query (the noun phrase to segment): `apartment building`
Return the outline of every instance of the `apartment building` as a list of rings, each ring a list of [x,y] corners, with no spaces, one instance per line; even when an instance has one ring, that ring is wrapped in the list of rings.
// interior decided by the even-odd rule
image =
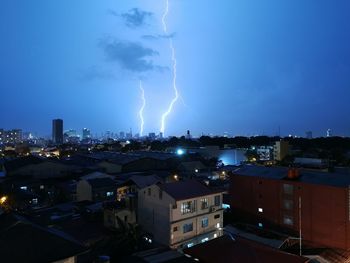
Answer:
[[[282,167],[244,166],[231,174],[230,202],[233,213],[249,223],[253,223],[262,228],[274,228],[288,232],[297,237],[301,236],[303,243],[307,242],[317,246],[345,249],[350,248],[350,179],[348,174],[325,172]]]
[[[155,241],[173,248],[184,248],[193,246],[197,244],[205,242],[222,235],[223,220],[222,197],[222,192],[214,192],[204,185],[194,180],[176,182],[161,184],[155,184],[140,190],[138,194],[138,207],[139,223],[143,229],[153,235]]]
[[[279,140],[281,141],[276,141],[274,147],[274,160],[277,161],[281,161],[288,155],[289,151],[289,142],[287,141]]]

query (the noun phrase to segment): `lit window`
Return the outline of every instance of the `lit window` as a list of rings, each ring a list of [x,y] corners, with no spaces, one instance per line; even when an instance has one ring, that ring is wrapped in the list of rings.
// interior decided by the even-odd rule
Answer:
[[[220,228],[220,223],[217,223],[216,226],[216,228]]]
[[[194,246],[194,243],[191,243],[187,244],[187,247],[189,248]]]
[[[258,212],[261,213],[263,213],[263,208],[258,208]]]
[[[262,223],[258,223],[258,225],[261,229],[263,226],[263,224]]]
[[[183,233],[187,233],[193,231],[193,223],[188,223],[190,224],[184,224],[183,227]]]
[[[209,241],[209,238],[208,237],[203,239],[202,238],[201,243],[203,243]]]
[[[202,223],[202,228],[208,227],[208,222],[209,224],[208,218],[203,218],[201,222],[202,222],[201,225]]]
[[[181,204],[181,212],[184,216],[184,214],[192,213],[196,211],[196,201],[188,201]]]
[[[286,214],[283,218],[283,224],[291,226],[293,225],[293,217],[291,216],[286,216]]]
[[[27,190],[27,186],[21,186],[20,189],[26,191]]]
[[[113,196],[114,192],[106,192],[106,196],[108,197]]]
[[[203,198],[199,201],[201,201],[201,209],[204,210],[202,209],[207,209],[208,207],[208,198]]]
[[[218,236],[215,232],[214,237],[214,238],[218,238],[216,237]]]

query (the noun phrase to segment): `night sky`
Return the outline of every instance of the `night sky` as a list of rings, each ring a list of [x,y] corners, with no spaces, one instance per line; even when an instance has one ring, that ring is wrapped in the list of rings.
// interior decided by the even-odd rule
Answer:
[[[350,19],[350,0],[289,0],[285,1],[269,0],[222,0],[218,1],[200,0],[170,0],[169,13],[167,20],[169,34],[164,34],[161,20],[166,4],[165,0],[94,0],[31,0],[0,0],[0,79],[1,99],[0,128],[19,128],[45,135],[51,133],[51,119],[56,118],[64,119],[66,129],[90,128],[94,134],[109,130],[116,132],[132,129],[135,134],[139,129],[138,111],[142,103],[139,82],[142,78],[147,102],[145,109],[145,132],[159,132],[161,116],[173,97],[171,53],[169,49],[169,39],[173,39],[177,61],[177,84],[181,95],[167,121],[166,135],[183,135],[189,128],[195,136],[203,133],[241,135],[276,135],[279,126],[283,135],[292,134],[303,136],[310,129],[316,136],[323,135],[329,127],[335,135],[350,135]]]

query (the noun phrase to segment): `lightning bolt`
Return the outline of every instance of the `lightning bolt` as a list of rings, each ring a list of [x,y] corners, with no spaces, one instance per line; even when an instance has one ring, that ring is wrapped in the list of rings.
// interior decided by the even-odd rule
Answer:
[[[140,125],[140,131],[139,133],[141,137],[143,136],[144,126],[144,119],[143,115],[144,109],[146,105],[145,92],[142,83],[141,79],[139,83],[139,87],[141,91],[141,93],[142,105],[139,111]]]
[[[177,64],[175,48],[174,47],[172,38],[170,36],[169,41],[169,47],[171,51],[172,68],[173,78],[172,84],[174,92],[174,97],[171,101],[166,112],[163,113],[161,120],[161,127],[160,132],[162,132],[164,136],[164,134],[166,125],[166,120],[168,116],[172,111],[175,104],[179,98],[179,93],[177,87]],[[169,0],[166,0],[166,7],[162,17],[163,30],[165,34],[168,34],[167,24],[166,21],[169,11]]]

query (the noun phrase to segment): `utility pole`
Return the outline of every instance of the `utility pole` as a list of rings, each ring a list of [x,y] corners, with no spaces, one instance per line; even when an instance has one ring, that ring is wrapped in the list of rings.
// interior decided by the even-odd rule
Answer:
[[[299,197],[299,255],[302,256],[302,227],[301,229],[302,225],[301,221],[302,217],[301,215],[302,209],[302,200],[300,195]]]

